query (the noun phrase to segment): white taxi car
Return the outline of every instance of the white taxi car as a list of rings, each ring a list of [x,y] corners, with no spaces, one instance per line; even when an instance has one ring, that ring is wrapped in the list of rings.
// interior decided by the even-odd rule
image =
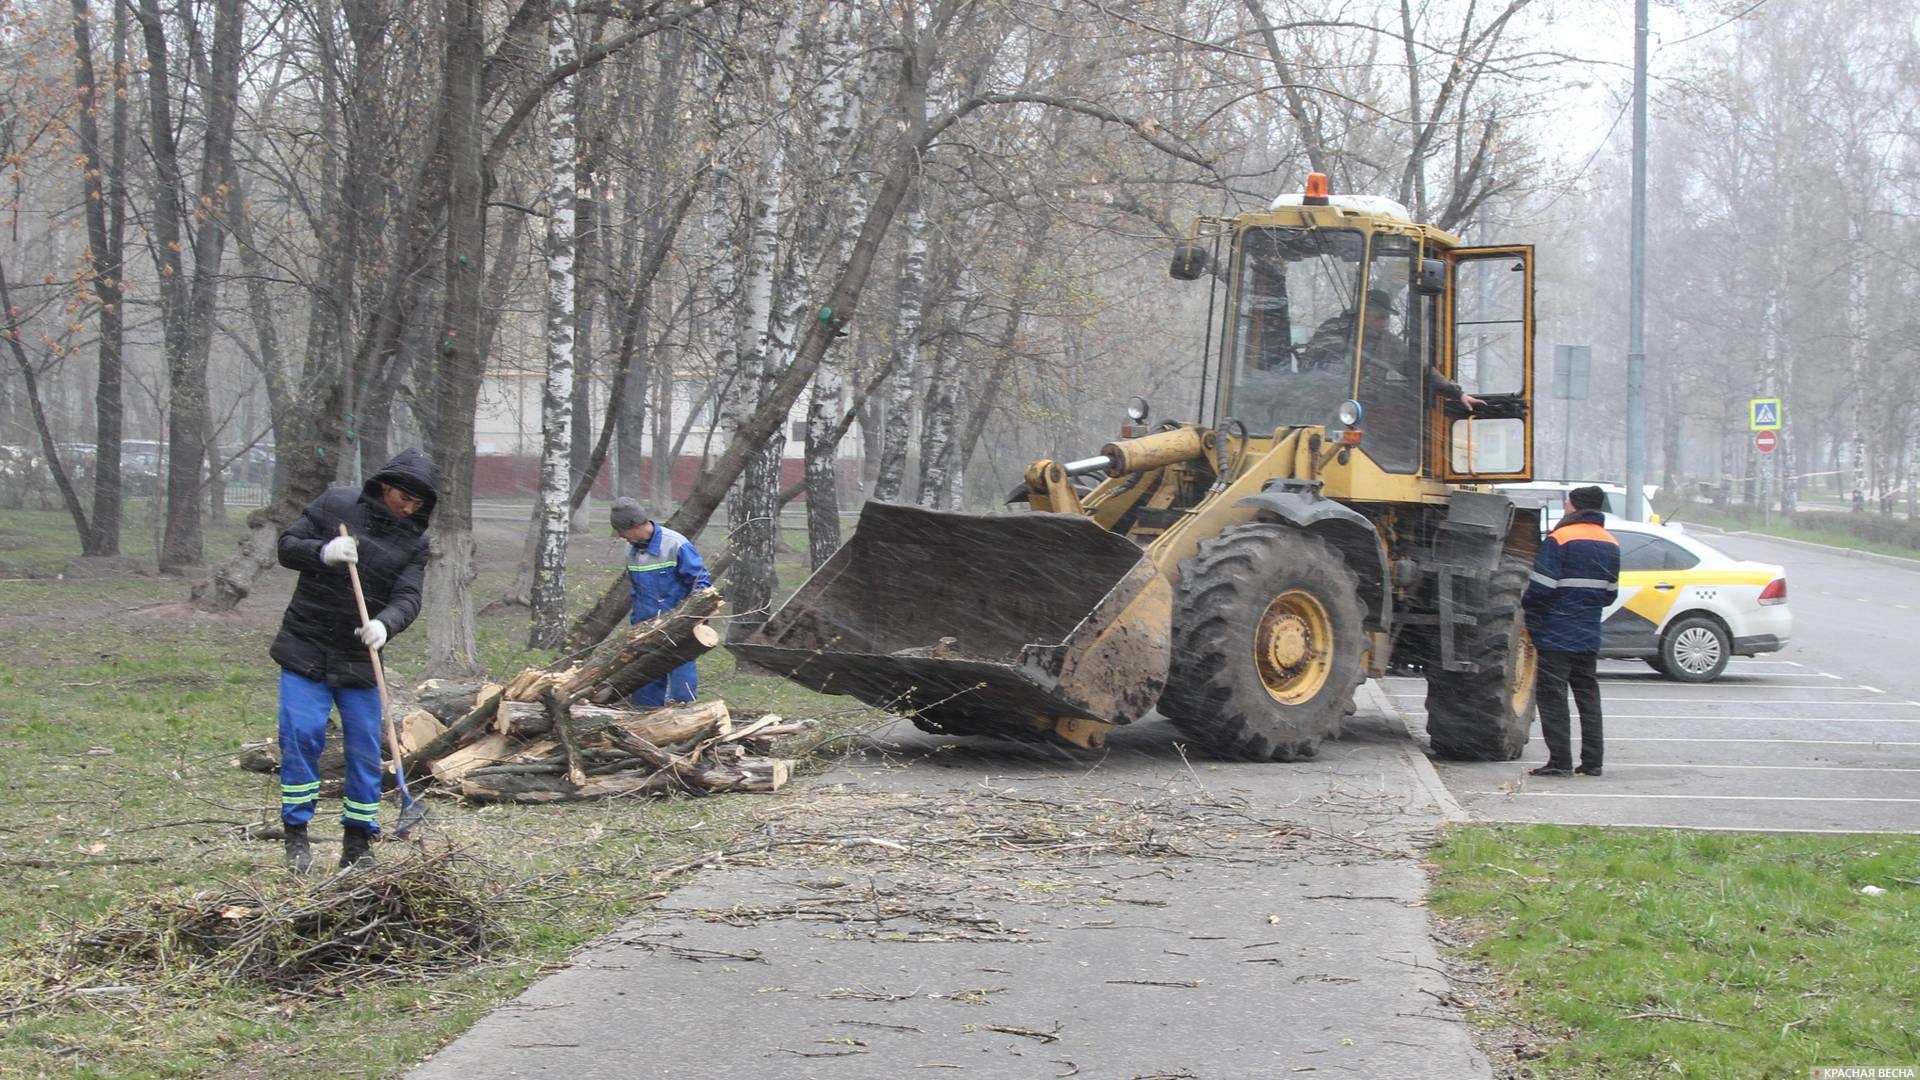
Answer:
[[[1707,682],[1720,676],[1732,655],[1749,656],[1782,649],[1790,639],[1792,622],[1783,567],[1735,559],[1674,527],[1607,517],[1604,527],[1621,543],[1619,598],[1603,615],[1602,657],[1642,659],[1669,678],[1687,682]]]

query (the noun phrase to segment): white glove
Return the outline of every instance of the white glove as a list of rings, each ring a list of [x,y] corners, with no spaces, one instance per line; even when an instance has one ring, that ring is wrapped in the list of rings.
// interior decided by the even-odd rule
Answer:
[[[324,565],[337,565],[347,563],[357,564],[358,558],[356,541],[350,536],[341,536],[327,541],[319,552]]]
[[[389,633],[383,622],[376,618],[371,620],[363,627],[355,631],[355,636],[371,649],[376,651],[381,649],[388,639]]]

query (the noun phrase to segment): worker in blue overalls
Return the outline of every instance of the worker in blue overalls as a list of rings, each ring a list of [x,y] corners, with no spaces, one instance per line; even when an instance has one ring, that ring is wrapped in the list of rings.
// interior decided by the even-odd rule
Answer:
[[[710,587],[712,582],[697,550],[685,536],[654,521],[650,509],[630,497],[614,500],[609,515],[613,532],[629,543],[627,569],[631,590],[630,623],[638,623],[674,609],[695,590]],[[697,694],[697,669],[694,661],[688,661],[654,682],[638,687],[632,698],[634,705],[654,707],[673,702],[694,701]]]

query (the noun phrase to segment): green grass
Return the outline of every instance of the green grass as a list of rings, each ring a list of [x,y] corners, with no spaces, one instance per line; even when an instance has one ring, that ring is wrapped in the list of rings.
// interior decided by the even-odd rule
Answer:
[[[1523,1019],[1565,1035],[1536,1066],[1544,1076],[1805,1077],[1812,1066],[1920,1064],[1920,885],[1901,883],[1920,880],[1920,839],[1908,836],[1815,837],[1537,826],[1474,826],[1453,829],[1436,852],[1435,912],[1463,919],[1483,936],[1470,951],[1499,970]],[[1868,884],[1888,890],[1878,897],[1859,893]]]
[[[1691,523],[1731,531],[1741,531],[1847,549],[1919,560],[1920,551],[1909,545],[1865,538],[1839,527],[1811,527],[1801,522],[1811,520],[1818,523],[1822,517],[1837,518],[1842,514],[1816,514],[1790,518],[1775,514],[1768,523],[1756,508],[1718,508],[1702,503],[1687,503],[1677,507],[1665,518],[1683,525]]]
[[[79,553],[66,517],[56,512],[0,511],[0,552],[9,568],[46,574],[0,583],[0,940],[22,945],[0,955],[0,1013],[29,997],[25,960],[74,926],[157,896],[209,888],[227,880],[279,880],[279,843],[242,841],[234,826],[275,816],[276,780],[232,766],[239,744],[273,734],[277,671],[265,653],[293,580],[275,570],[236,616],[200,616],[181,608],[186,582],[136,573],[56,578]],[[511,902],[503,905],[513,944],[501,961],[428,984],[356,990],[339,999],[284,997],[237,987],[146,993],[99,1003],[28,1010],[0,1023],[0,1075],[303,1077],[394,1074],[459,1032],[577,948],[649,903],[671,865],[720,846],[787,795],[476,809],[435,799],[428,835],[485,859]],[[873,722],[873,715],[777,679],[739,674],[723,650],[702,659],[702,697],[724,697],[734,708],[822,718],[826,736]],[[526,650],[527,618],[523,608],[478,619],[477,633],[487,673],[502,679],[550,655]],[[584,543],[569,580],[577,611],[599,593],[619,563],[613,544]],[[482,572],[473,595],[482,604],[505,590],[519,546],[515,529],[482,541]],[[409,686],[425,661],[424,629],[396,638],[389,667]],[[336,801],[323,799],[315,857],[334,858]],[[236,524],[209,534],[208,554],[224,555],[240,533]],[[804,576],[797,563],[781,567],[787,589]],[[818,756],[802,762],[803,774],[832,764]]]

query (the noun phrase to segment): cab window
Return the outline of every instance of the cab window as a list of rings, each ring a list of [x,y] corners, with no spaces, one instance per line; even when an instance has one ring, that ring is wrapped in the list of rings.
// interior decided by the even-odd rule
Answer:
[[[1621,572],[1683,570],[1693,568],[1699,561],[1695,555],[1684,548],[1660,537],[1636,533],[1623,532],[1616,535],[1621,547]]]

